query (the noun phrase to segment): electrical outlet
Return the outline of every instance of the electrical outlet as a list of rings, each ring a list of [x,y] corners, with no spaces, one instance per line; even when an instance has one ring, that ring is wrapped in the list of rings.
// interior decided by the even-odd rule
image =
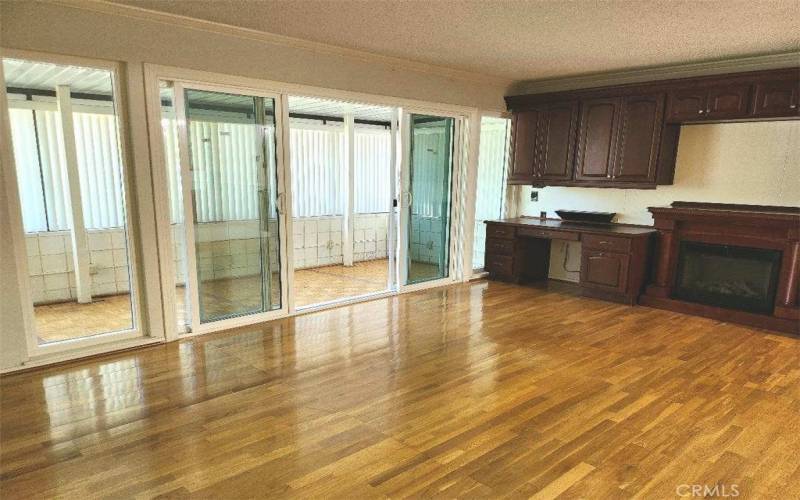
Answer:
[[[531,191],[530,196],[530,201],[533,202],[538,202],[539,198],[538,195],[538,191]]]

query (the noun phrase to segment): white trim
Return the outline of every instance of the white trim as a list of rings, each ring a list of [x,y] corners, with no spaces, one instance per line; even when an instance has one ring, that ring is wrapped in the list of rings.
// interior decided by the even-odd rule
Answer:
[[[10,208],[20,210],[11,217],[12,235],[17,255],[17,268],[24,273],[19,288],[23,310],[29,359],[57,353],[74,351],[78,353],[71,357],[80,357],[84,347],[98,346],[98,352],[109,352],[115,349],[107,345],[129,338],[145,338],[143,327],[139,284],[144,283],[139,274],[136,247],[133,237],[134,228],[131,207],[135,199],[131,178],[132,171],[127,142],[129,131],[125,106],[127,95],[120,86],[121,64],[116,62],[23,50],[0,48],[2,58],[18,59],[59,65],[78,66],[107,71],[111,74],[113,103],[116,118],[118,150],[120,157],[121,176],[123,180],[126,248],[128,253],[129,291],[132,327],[126,330],[102,333],[79,338],[42,344],[38,343],[32,296],[28,276],[27,253],[16,181],[16,167],[12,156],[5,174],[12,173],[9,189],[15,194],[10,198],[11,204],[16,206]],[[0,104],[0,111],[8,117],[9,102],[6,97]],[[8,133],[8,143],[12,144],[10,127]]]
[[[105,354],[111,354],[121,350],[165,343],[164,338],[143,337],[139,337],[134,339],[117,339],[112,343],[107,342],[89,346],[83,345],[78,349],[63,351],[56,351],[48,353],[41,353],[31,357],[26,361],[20,365],[0,370],[0,374],[12,373],[33,368],[42,367],[56,363],[70,361],[76,361],[85,358]]]
[[[390,56],[282,35],[175,14],[151,10],[102,0],[98,1],[78,3],[66,0],[57,0],[53,2],[66,7],[165,24],[170,28],[179,27],[257,41],[264,43],[346,58],[358,61],[389,66],[398,71],[410,71],[466,81],[499,85],[510,85],[514,80],[497,76],[436,65]]]
[[[464,221],[463,242],[464,247],[462,268],[464,271],[464,280],[470,280],[473,274],[472,261],[472,257],[474,249],[474,230],[476,210],[477,193],[478,159],[480,144],[481,119],[482,115],[480,112],[474,112],[470,118],[469,129],[469,146],[467,170],[466,193]]]
[[[331,309],[341,306],[365,302],[381,298],[387,298],[398,294],[393,290],[384,290],[355,296],[338,299],[334,299],[329,301],[298,307],[294,315],[306,314],[308,313]]]
[[[464,137],[468,117],[472,114],[442,113],[423,108],[402,108],[401,134],[402,140],[401,192],[400,201],[400,241],[399,250],[400,270],[399,293],[435,287],[458,282],[464,279],[460,262],[462,255],[461,224],[463,224],[462,191],[461,181],[465,173],[466,166],[463,153]],[[454,122],[451,161],[451,183],[450,202],[448,275],[443,278],[408,285],[409,240],[408,234],[412,196],[410,179],[411,139],[410,118],[412,114],[419,114],[452,118]]]
[[[3,349],[8,349],[9,345],[18,344],[20,348],[14,357],[26,362],[36,343],[34,309],[29,276],[26,239],[22,216],[20,195],[18,185],[8,104],[3,67],[0,63],[0,77],[3,83],[0,92],[0,117],[2,133],[2,141],[5,147],[0,148],[0,168],[2,172],[0,189],[5,189],[6,207],[0,207],[0,213],[6,213],[8,217],[8,231],[5,236],[11,239],[17,273],[16,283],[7,282],[4,276],[4,286],[15,287],[19,296],[21,311],[23,331],[7,328],[5,318],[0,326],[0,335],[5,336],[18,335],[19,343],[11,342],[7,338],[3,338]]]
[[[352,112],[348,112],[344,114],[344,132],[345,154],[345,162],[346,174],[343,178],[345,198],[345,205],[342,220],[342,243],[343,265],[347,267],[353,266],[354,240],[354,194],[355,182],[354,178],[355,170],[355,149],[354,116]]]
[[[282,164],[279,162],[279,185],[282,190],[280,198],[282,202],[278,205],[282,215],[281,219],[285,229],[282,246],[284,250],[285,260],[282,264],[282,305],[286,311],[287,315],[293,315],[295,311],[294,294],[294,285],[293,202],[291,162],[289,106],[288,94],[283,93],[279,96],[280,106],[280,121],[276,120],[276,144],[280,143],[282,154]],[[276,107],[276,117],[278,112]]]
[[[513,93],[519,95],[551,92],[626,84],[678,78],[686,78],[752,71],[797,67],[800,62],[800,52],[795,51],[783,53],[693,63],[643,68],[548,79],[519,81],[513,87]]]
[[[391,291],[396,291],[399,282],[398,265],[398,235],[399,225],[396,221],[396,216],[399,209],[399,203],[397,189],[397,162],[399,131],[399,110],[396,106],[391,109],[390,138],[390,172],[389,176],[390,190],[390,194],[388,202],[387,245],[388,269],[387,289]],[[397,206],[395,206],[395,200],[397,200]]]

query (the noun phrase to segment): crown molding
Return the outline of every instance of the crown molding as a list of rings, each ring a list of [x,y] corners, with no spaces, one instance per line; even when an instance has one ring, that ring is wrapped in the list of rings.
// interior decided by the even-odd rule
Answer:
[[[516,82],[512,87],[510,95],[533,94],[646,82],[679,78],[687,78],[730,73],[775,69],[800,66],[800,52],[787,52],[783,53],[745,57],[685,64],[643,68],[613,72],[598,73],[538,80],[528,80]]]
[[[354,49],[348,48],[236,26],[169,13],[160,12],[133,6],[119,4],[106,0],[53,0],[52,3],[71,8],[159,23],[218,34],[246,39],[323,54],[346,58],[368,63],[385,65],[397,69],[401,69],[453,79],[507,87],[512,84],[514,80],[486,74],[467,71]]]

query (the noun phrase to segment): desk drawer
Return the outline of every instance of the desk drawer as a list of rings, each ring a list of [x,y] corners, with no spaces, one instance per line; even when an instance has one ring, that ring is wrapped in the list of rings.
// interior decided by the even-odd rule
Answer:
[[[507,256],[491,255],[487,254],[485,257],[485,270],[491,274],[507,277],[513,276],[513,257]]]
[[[580,237],[579,233],[567,231],[545,229],[533,228],[519,228],[518,233],[519,237],[528,237],[548,239],[557,239],[574,241],[578,241]]]
[[[629,253],[631,244],[631,240],[627,238],[590,234],[585,234],[582,239],[582,247],[584,248],[623,253]]]
[[[486,238],[485,252],[487,256],[493,256],[497,255],[504,256],[512,256],[514,249],[514,240],[491,238]]]
[[[515,235],[515,227],[511,226],[504,225],[498,224],[487,224],[486,234],[487,238],[513,239]]]

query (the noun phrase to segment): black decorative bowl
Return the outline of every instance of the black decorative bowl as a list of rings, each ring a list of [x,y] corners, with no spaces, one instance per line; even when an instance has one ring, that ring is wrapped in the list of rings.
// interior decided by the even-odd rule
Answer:
[[[556,213],[563,221],[591,223],[611,223],[617,213],[611,212],[578,211],[566,210],[556,210]]]

